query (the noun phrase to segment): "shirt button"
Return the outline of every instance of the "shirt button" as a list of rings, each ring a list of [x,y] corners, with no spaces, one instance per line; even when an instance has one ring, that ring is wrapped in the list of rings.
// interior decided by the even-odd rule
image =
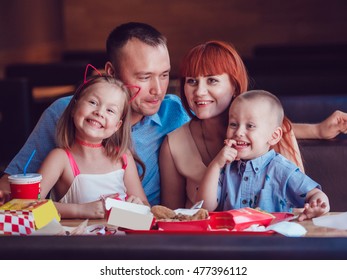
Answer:
[[[244,177],[244,181],[248,181],[248,177]]]
[[[247,200],[243,199],[245,200],[242,200],[242,204],[247,204]]]
[[[256,171],[260,170],[256,167],[255,170]]]

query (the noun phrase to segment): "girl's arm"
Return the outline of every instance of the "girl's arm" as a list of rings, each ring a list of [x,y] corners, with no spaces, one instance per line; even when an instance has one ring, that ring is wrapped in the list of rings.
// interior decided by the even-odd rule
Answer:
[[[184,177],[177,171],[174,160],[171,153],[170,148],[167,136],[162,143],[159,158],[160,173],[161,185],[161,204],[171,209],[185,208],[186,200],[186,181]]]
[[[295,135],[298,139],[330,139],[335,137],[341,133],[347,134],[347,113],[342,112],[337,110],[325,120],[317,124],[293,124],[293,128]]]
[[[46,158],[38,171],[42,176],[41,187],[41,197],[45,198],[53,187],[57,187],[56,182],[57,184],[58,180],[68,181],[67,171],[64,171],[66,167],[70,172],[70,165],[68,159],[64,150],[58,148],[51,151]],[[58,211],[62,218],[88,218],[93,219],[104,218],[105,214],[104,202],[101,200],[93,202],[81,204],[65,203],[54,202]]]
[[[37,172],[42,175],[42,180],[40,185],[41,191],[41,198],[45,198],[49,192],[54,186],[62,175],[66,164],[66,158],[67,158],[65,153],[62,149],[56,148],[50,152],[43,162],[41,166]]]
[[[124,181],[127,191],[129,197],[128,201],[136,203],[140,201],[137,200],[140,199],[142,203],[148,205],[149,207],[149,203],[146,196],[141,183],[135,161],[131,153],[129,151],[127,154],[127,166],[125,170]]]
[[[55,202],[55,205],[58,211],[62,218],[66,218],[93,219],[101,219],[105,217],[106,210],[105,209],[103,200],[99,200],[93,202],[81,204],[65,203],[63,203]]]

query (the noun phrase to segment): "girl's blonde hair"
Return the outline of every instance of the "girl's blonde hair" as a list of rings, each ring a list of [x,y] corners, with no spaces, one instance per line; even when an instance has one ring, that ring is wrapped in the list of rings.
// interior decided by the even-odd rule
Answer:
[[[214,40],[198,45],[189,51],[183,60],[181,66],[181,79],[180,90],[182,102],[186,110],[191,117],[195,117],[194,116],[189,107],[184,91],[185,78],[202,76],[228,74],[231,82],[235,89],[234,98],[248,90],[249,81],[246,68],[240,56],[234,47],[230,44],[226,42]],[[290,120],[285,116],[282,124],[283,136],[281,140],[276,146],[276,150],[284,155],[289,159],[293,161],[304,171],[300,151],[297,142],[294,136]],[[231,103],[233,99],[229,102]]]
[[[88,88],[93,85],[99,83],[106,83],[115,86],[124,96],[124,102],[122,105],[121,117],[122,125],[117,131],[108,138],[104,139],[102,143],[108,156],[115,160],[119,160],[123,154],[127,153],[128,149],[133,155],[135,160],[144,168],[144,165],[135,153],[133,147],[131,137],[131,107],[129,101],[131,96],[129,88],[120,81],[109,75],[98,75],[90,78],[79,87],[59,120],[57,127],[57,143],[60,148],[70,149],[75,142],[76,130],[73,118],[73,112],[81,97],[85,95]],[[115,94],[119,94],[119,92],[115,92]]]

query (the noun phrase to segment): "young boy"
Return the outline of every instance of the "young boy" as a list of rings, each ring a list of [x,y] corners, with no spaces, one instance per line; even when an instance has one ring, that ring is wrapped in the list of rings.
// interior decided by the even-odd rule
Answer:
[[[321,190],[321,186],[300,171],[298,167],[270,148],[278,143],[282,136],[282,130],[281,126],[284,116],[283,108],[278,98],[268,92],[259,90],[252,90],[239,95],[232,103],[229,110],[229,123],[224,147],[209,165],[198,191],[197,200],[204,200],[203,207],[210,211],[214,211],[217,207],[221,210],[227,210],[245,207],[258,207],[265,211],[272,212],[290,212],[295,207],[305,207],[299,217],[299,221],[319,216],[328,212],[330,208],[328,198]]]

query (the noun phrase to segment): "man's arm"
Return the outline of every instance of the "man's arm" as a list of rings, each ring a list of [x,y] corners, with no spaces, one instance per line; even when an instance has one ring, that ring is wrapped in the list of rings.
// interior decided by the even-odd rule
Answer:
[[[36,150],[35,156],[33,158],[28,167],[27,172],[37,172],[41,164],[45,158],[52,149],[56,147],[55,135],[56,133],[56,126],[59,119],[65,109],[71,98],[72,97],[65,97],[57,100],[45,110],[37,124],[32,132],[28,138],[26,142],[18,153],[10,163],[5,170],[5,173],[9,174],[13,174],[22,173],[23,169],[33,150]]]
[[[328,118],[317,124],[293,124],[293,128],[295,135],[297,139],[331,139],[335,137],[341,133],[347,134],[347,113],[342,112],[337,110],[331,115]]]

